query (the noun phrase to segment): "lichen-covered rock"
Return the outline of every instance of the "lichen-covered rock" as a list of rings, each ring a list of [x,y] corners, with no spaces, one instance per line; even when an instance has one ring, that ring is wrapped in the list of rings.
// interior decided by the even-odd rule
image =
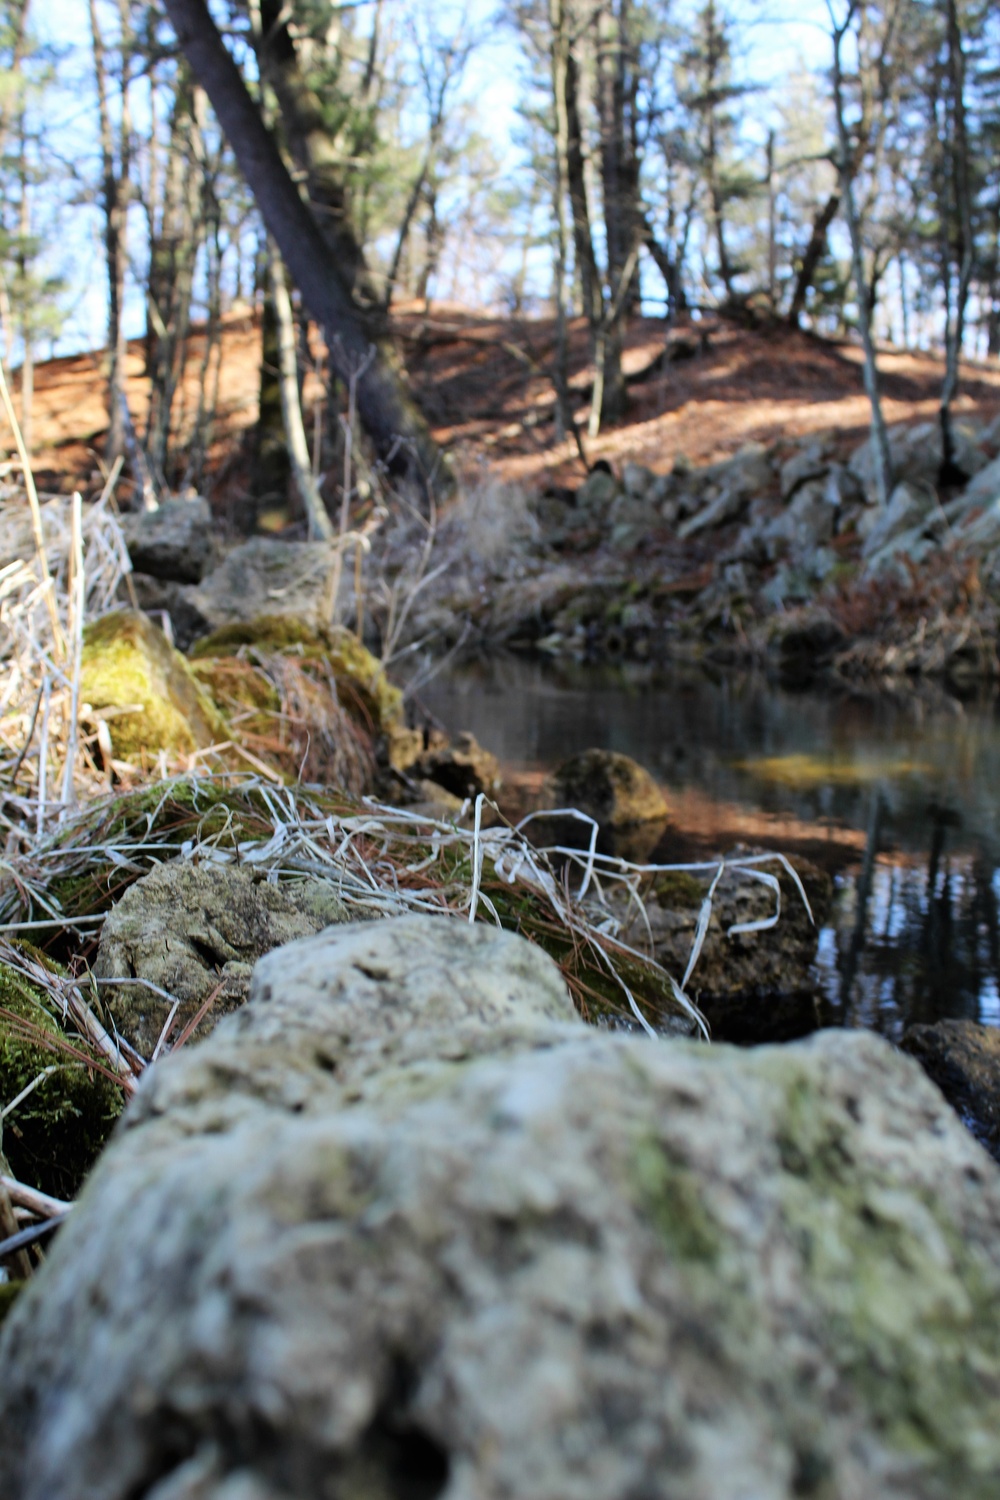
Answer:
[[[195,678],[185,658],[171,646],[161,630],[139,611],[123,610],[103,616],[85,627],[80,680],[80,703],[106,719],[114,753],[119,759],[141,759],[165,751],[169,754],[187,754],[228,738],[225,723]]]
[[[976,1136],[996,1159],[1000,1161],[1000,1029],[961,1019],[949,1019],[930,1025],[916,1025],[908,1028],[901,1040],[902,1048],[915,1057]]]
[[[88,1048],[77,1039],[70,1043],[44,995],[14,967],[0,962],[0,1110],[7,1110],[24,1090],[42,1079],[0,1122],[0,1147],[17,1179],[59,1197],[72,1197],[107,1139],[123,1107],[123,1092],[88,1060]]]
[[[12,1500],[293,1500],[346,1496],[474,1497],[478,1500],[795,1500],[992,1500],[1000,1483],[1000,1327],[1000,1175],[913,1063],[871,1034],[830,1032],[806,1043],[747,1052],[607,1034],[576,1023],[555,967],[519,938],[448,919],[419,917],[344,929],[294,945],[260,963],[250,1003],[200,1047],[152,1070],[41,1272],[10,1314],[0,1339],[0,1493]]]
[[[650,773],[629,757],[618,752],[593,748],[567,759],[554,772],[546,789],[546,801],[553,806],[574,808],[592,817],[603,826],[617,828],[666,818],[668,811],[667,802]]]
[[[210,568],[214,559],[211,510],[205,498],[197,496],[190,499],[173,499],[165,501],[157,510],[132,512],[122,516],[121,523],[132,564],[137,571],[156,578],[184,583],[198,583]]]
[[[194,1035],[200,1037],[211,1031],[221,1016],[245,1003],[254,962],[273,949],[346,919],[347,913],[332,884],[318,879],[276,885],[259,878],[245,866],[173,861],[160,865],[130,886],[108,915],[103,927],[93,972],[100,979],[117,981],[104,987],[101,994],[119,1032],[147,1059],[152,1055],[175,999],[181,1002],[172,1025],[172,1037],[178,1036],[215,990],[215,997]]]

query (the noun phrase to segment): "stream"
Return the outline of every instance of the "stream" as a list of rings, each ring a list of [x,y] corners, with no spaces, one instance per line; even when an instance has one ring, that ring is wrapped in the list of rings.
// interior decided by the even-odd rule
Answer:
[[[547,773],[568,756],[591,746],[625,752],[655,776],[671,805],[671,822],[651,858],[659,862],[700,861],[746,844],[814,862],[834,877],[832,911],[818,933],[815,971],[825,1015],[835,1023],[875,1029],[896,1040],[908,1024],[958,1016],[1000,1026],[1000,704],[993,692],[963,703],[932,686],[903,693],[790,691],[761,673],[707,672],[699,668],[593,667],[504,658],[455,669],[423,687],[420,703],[449,728],[469,730],[499,758],[506,778],[529,806]]]

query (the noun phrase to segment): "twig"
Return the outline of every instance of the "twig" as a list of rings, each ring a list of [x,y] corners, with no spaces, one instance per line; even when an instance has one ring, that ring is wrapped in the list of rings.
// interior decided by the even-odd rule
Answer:
[[[28,1265],[26,1272],[22,1271],[21,1280],[31,1276],[31,1266],[25,1253],[27,1248],[48,1237],[58,1229],[66,1215],[59,1216],[55,1216],[23,1229],[0,1242],[0,1260],[24,1257],[22,1264]]]
[[[0,1188],[5,1189],[12,1203],[29,1210],[42,1218],[59,1217],[68,1212],[73,1206],[72,1202],[53,1197],[8,1176],[0,1176]]]

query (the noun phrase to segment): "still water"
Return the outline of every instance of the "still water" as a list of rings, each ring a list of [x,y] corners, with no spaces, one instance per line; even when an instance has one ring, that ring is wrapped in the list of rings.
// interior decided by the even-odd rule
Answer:
[[[423,705],[450,729],[467,729],[498,756],[511,785],[529,803],[544,774],[569,755],[595,745],[629,754],[656,776],[671,805],[671,824],[653,857],[659,862],[707,858],[744,844],[821,864],[834,878],[835,900],[817,939],[816,978],[832,1020],[875,1028],[895,1039],[912,1022],[959,1016],[1000,1025],[1000,706],[994,696],[961,703],[934,687],[897,696],[871,692],[791,692],[758,673],[707,674],[695,669],[569,667],[506,659],[463,668],[433,681],[420,694]]]

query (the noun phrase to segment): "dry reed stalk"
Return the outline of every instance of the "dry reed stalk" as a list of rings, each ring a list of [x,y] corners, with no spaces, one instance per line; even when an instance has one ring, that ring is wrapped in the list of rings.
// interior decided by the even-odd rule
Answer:
[[[65,643],[59,618],[53,581],[47,563],[39,502],[29,455],[26,448],[7,385],[3,364],[0,359],[0,395],[11,427],[22,468],[22,473],[30,508],[35,540],[37,561],[41,573],[46,605],[49,613],[55,651],[58,658],[64,654]]]

